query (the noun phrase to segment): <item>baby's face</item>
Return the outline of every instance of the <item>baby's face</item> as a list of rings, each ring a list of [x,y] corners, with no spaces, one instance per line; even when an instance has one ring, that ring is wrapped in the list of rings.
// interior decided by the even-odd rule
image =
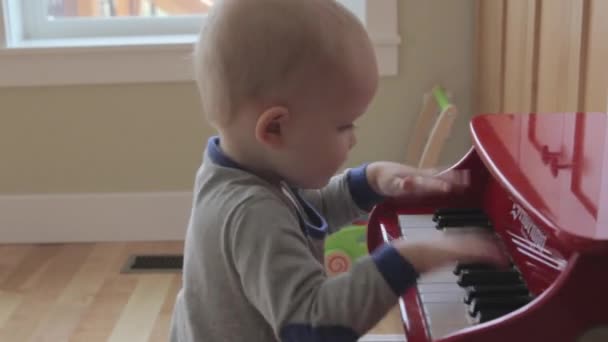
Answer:
[[[336,173],[346,160],[350,151],[356,145],[355,126],[356,120],[365,112],[375,93],[377,85],[377,72],[372,67],[373,71],[343,81],[351,83],[336,83],[329,85],[319,82],[318,92],[321,96],[309,98],[306,113],[296,113],[286,128],[286,150],[282,173],[294,185],[304,188],[320,188],[326,185],[331,177]]]

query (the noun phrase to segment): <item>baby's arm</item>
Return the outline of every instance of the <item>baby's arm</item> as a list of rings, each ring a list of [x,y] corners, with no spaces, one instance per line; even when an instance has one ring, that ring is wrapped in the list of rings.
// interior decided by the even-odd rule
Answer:
[[[375,162],[368,165],[348,170],[345,174],[333,178],[328,186],[318,191],[309,191],[302,194],[323,212],[330,224],[330,230],[343,225],[356,218],[357,213],[364,213],[368,211],[385,197],[398,197],[410,203],[415,203],[419,200],[431,196],[443,196],[461,193],[470,183],[468,170],[449,170],[441,172],[433,169],[419,169],[409,166],[392,162]]]
[[[366,175],[367,166],[365,165],[348,170],[343,173],[333,177],[327,186],[319,190],[304,190],[300,191],[301,196],[319,210],[320,212],[328,222],[330,232],[334,232],[343,226],[348,224],[369,212],[373,206],[381,201],[383,197],[376,193],[369,184]]]
[[[315,257],[309,247],[309,242],[300,230],[297,219],[278,199],[269,198],[254,200],[235,216],[226,240],[228,260],[233,260],[235,269],[240,278],[241,286],[252,305],[256,307],[264,318],[272,327],[281,341],[324,341],[328,340],[355,341],[380,321],[397,302],[397,297],[414,284],[419,274],[455,260],[474,261],[498,260],[499,251],[492,242],[472,235],[465,238],[446,237],[437,241],[409,243],[400,240],[380,248],[370,255],[359,259],[348,272],[338,277],[327,278],[323,270],[323,266]]]

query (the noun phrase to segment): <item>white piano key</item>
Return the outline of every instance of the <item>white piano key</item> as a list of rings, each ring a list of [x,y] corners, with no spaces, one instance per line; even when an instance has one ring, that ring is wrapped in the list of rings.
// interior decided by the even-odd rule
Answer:
[[[419,293],[458,293],[464,296],[465,291],[459,286],[455,283],[428,283],[424,284],[418,284],[417,288],[418,288]]]
[[[470,326],[470,324],[466,310],[466,306],[462,302],[458,303],[454,302],[446,302],[444,303],[424,303],[424,307],[427,320],[431,329],[431,334],[434,339],[437,339],[448,334],[466,327]]]
[[[421,300],[424,304],[429,303],[458,303],[463,305],[463,297],[462,293],[454,292],[444,292],[442,293],[421,293],[420,296]]]
[[[424,215],[399,215],[399,224],[402,229],[407,228],[425,228],[434,227],[435,223],[432,220],[433,215],[428,214]]]
[[[426,228],[416,228],[402,229],[401,233],[407,240],[414,241],[418,241],[428,239],[440,235],[442,231],[438,231],[431,227]]]
[[[419,284],[434,283],[456,283],[458,278],[453,272],[455,265],[449,265],[440,269],[423,275],[419,278],[418,282]]]

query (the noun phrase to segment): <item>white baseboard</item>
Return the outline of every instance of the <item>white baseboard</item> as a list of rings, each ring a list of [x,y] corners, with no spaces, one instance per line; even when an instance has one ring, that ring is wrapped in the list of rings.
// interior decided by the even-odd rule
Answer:
[[[191,192],[162,192],[158,193],[79,194],[65,195],[0,195],[0,243],[51,243],[74,242],[129,241],[166,241],[183,240],[191,209],[192,197]]]

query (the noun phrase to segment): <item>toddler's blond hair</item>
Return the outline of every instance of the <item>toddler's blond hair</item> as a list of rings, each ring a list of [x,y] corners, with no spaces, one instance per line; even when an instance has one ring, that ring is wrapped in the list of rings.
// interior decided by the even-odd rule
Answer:
[[[228,125],[244,104],[287,101],[301,93],[302,87],[323,86],[321,77],[347,72],[348,60],[358,56],[351,56],[355,44],[368,43],[364,27],[352,13],[334,0],[223,0],[216,3],[208,15],[195,50],[195,75],[205,113],[212,124],[217,127]],[[364,37],[365,40],[348,38],[353,36]]]

